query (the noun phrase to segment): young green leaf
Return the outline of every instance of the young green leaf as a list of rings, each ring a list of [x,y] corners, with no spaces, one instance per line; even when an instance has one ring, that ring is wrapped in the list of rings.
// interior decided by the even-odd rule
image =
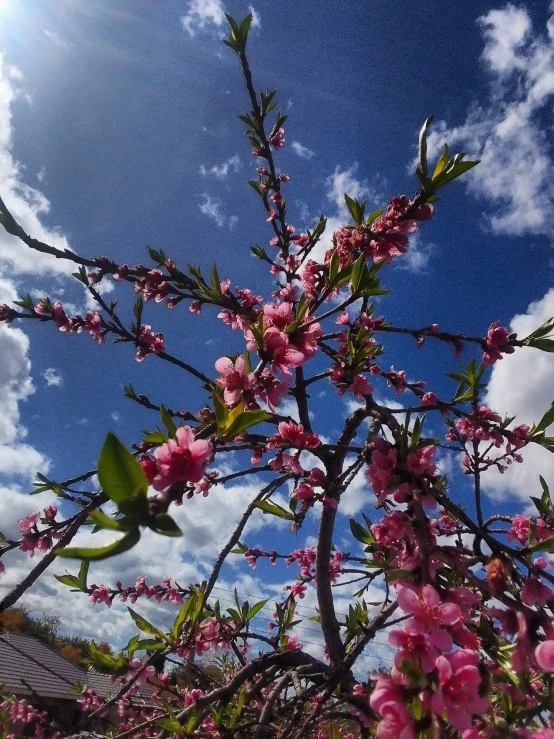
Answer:
[[[104,493],[114,502],[119,503],[135,496],[146,495],[148,484],[146,477],[141,467],[133,456],[112,432],[108,432],[100,453],[98,464],[98,477]]]

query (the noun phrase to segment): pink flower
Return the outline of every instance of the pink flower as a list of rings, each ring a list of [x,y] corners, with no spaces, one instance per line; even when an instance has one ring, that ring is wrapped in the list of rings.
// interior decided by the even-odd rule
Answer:
[[[154,489],[160,491],[179,481],[199,482],[204,473],[204,468],[212,456],[212,444],[206,440],[196,440],[192,428],[186,426],[176,429],[176,440],[171,439],[156,449],[154,455],[158,468],[157,474],[153,481]]]
[[[60,331],[65,332],[71,332],[73,326],[73,322],[66,316],[65,312],[61,303],[57,301],[52,306],[52,314],[55,322]]]
[[[515,540],[522,545],[526,544],[529,538],[530,527],[529,522],[529,518],[523,515],[519,514],[512,519],[512,525],[507,533],[507,540],[511,541]]]
[[[394,473],[397,459],[397,454],[396,449],[392,447],[383,439],[376,437],[374,441],[375,447],[371,457],[371,462],[368,466],[367,472],[373,488],[376,493],[381,493],[387,488]]]
[[[553,596],[552,590],[545,585],[536,577],[529,577],[524,586],[521,592],[521,598],[522,602],[529,606],[537,606],[541,607],[545,605],[548,600]]]
[[[272,147],[276,150],[282,148],[285,142],[284,130],[283,128],[279,128],[272,131],[269,137],[269,142]]]
[[[438,690],[432,695],[432,708],[435,713],[441,715],[445,712],[448,720],[453,727],[460,731],[471,728],[471,717],[475,714],[482,714],[489,709],[489,699],[478,694],[481,686],[481,676],[478,666],[478,656],[475,651],[461,649],[446,657],[442,656],[437,658],[436,664],[439,674],[439,683]]]
[[[545,640],[537,646],[534,653],[535,659],[539,667],[546,672],[554,672],[554,640]]]
[[[419,593],[407,586],[399,586],[397,594],[398,605],[406,613],[414,615],[404,623],[404,630],[409,634],[427,634],[432,645],[443,651],[447,651],[451,648],[452,640],[451,634],[443,626],[454,626],[462,617],[462,612],[458,605],[449,602],[441,603],[439,593],[430,585],[424,585]]]
[[[394,684],[390,677],[386,675],[378,675],[374,689],[371,693],[369,702],[371,707],[381,718],[376,735],[378,739],[415,739],[415,734],[405,702],[403,694],[400,687]]]
[[[255,379],[255,374],[246,372],[246,365],[245,358],[240,354],[234,362],[227,357],[223,357],[217,360],[215,364],[215,369],[224,376],[215,380],[218,386],[224,388],[224,399],[226,404],[230,406],[235,404],[239,401],[242,391],[250,388],[254,385]]]
[[[368,382],[367,378],[360,374],[356,374],[352,382],[349,387],[350,392],[354,393],[355,396],[360,400],[367,395],[368,395],[373,391],[374,387]]]
[[[411,635],[400,629],[392,629],[388,637],[389,644],[399,649],[394,658],[394,663],[397,669],[401,671],[401,665],[404,660],[416,663],[425,673],[429,673],[434,670],[436,660],[439,655],[437,650],[431,643],[426,634],[417,634]]]
[[[299,500],[309,500],[313,498],[315,494],[313,487],[307,483],[300,483],[293,492],[293,496],[294,496]]]
[[[18,520],[18,525],[22,536],[26,536],[30,534],[33,530],[40,516],[39,512],[33,512],[25,517]]]
[[[509,329],[499,326],[499,322],[495,321],[489,328],[485,341],[486,349],[484,352],[482,362],[485,366],[489,366],[495,363],[497,360],[502,359],[502,353],[510,354],[515,351],[514,347],[508,343],[510,333]]]
[[[420,406],[431,406],[436,405],[437,401],[437,395],[433,392],[426,392],[421,396],[420,401]]]
[[[285,637],[285,649],[288,651],[296,651],[302,649],[302,644],[299,639],[299,638],[296,634],[292,634]]]
[[[422,475],[424,474],[433,475],[435,471],[435,466],[431,461],[435,453],[435,445],[430,445],[411,452],[407,455],[407,465],[409,472],[415,475]]]

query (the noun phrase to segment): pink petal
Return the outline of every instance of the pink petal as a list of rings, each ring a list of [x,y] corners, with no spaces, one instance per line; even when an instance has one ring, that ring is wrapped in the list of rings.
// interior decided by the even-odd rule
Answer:
[[[547,672],[554,672],[554,641],[550,640],[547,640],[538,645],[534,652],[535,659],[540,668]]]
[[[397,591],[397,601],[400,608],[406,613],[416,613],[419,608],[419,599],[416,593],[409,588],[404,586]]]
[[[228,374],[234,370],[234,366],[231,360],[227,357],[220,357],[215,363],[215,370],[221,374]]]
[[[439,610],[441,622],[446,625],[451,626],[458,622],[462,616],[461,610],[457,604],[451,603],[445,603],[439,606]]]

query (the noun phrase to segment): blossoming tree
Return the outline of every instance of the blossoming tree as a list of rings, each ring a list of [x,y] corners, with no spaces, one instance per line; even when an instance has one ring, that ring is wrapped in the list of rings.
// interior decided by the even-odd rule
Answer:
[[[384,208],[366,215],[365,204],[344,195],[352,218],[334,233],[321,262],[313,257],[327,225],[323,216],[313,229],[299,234],[287,218],[288,176],[278,170],[276,153],[285,145],[285,115],[276,113],[275,91],[256,93],[245,51],[251,16],[239,24],[231,17],[228,44],[240,61],[252,109],[241,115],[257,166],[251,186],[260,199],[270,232],[269,251],[256,245],[251,251],[266,264],[276,286],[268,299],[220,278],[215,265],[208,276],[198,267],[179,265],[162,251],[149,250],[153,264],[128,267],[105,256],[88,258],[47,245],[26,234],[0,199],[1,224],[29,248],[76,264],[76,275],[98,304],[98,310],[70,317],[59,302],[26,298],[0,308],[2,321],[36,320],[65,333],[87,333],[101,345],[108,339],[136,346],[136,361],[159,359],[181,368],[199,387],[200,406],[193,411],[173,411],[126,387],[129,399],[159,412],[164,429],[146,433],[130,451],[110,432],[100,451],[97,469],[58,483],[39,475],[37,492],[52,490],[75,510],[66,518],[52,505],[19,521],[20,540],[0,539],[1,569],[16,549],[44,556],[0,603],[0,610],[11,607],[58,558],[82,560],[78,575],[57,575],[58,580],[100,605],[151,598],[180,606],[175,621],[166,632],[128,608],[139,632],[116,658],[92,646],[91,663],[115,675],[115,696],[108,701],[86,686],[81,697],[86,717],[70,729],[39,707],[4,696],[4,721],[42,736],[80,736],[118,704],[118,719],[102,730],[106,736],[127,737],[363,737],[394,739],[505,737],[554,739],[552,684],[554,669],[554,579],[546,554],[554,552],[554,507],[545,480],[535,516],[482,515],[481,486],[482,473],[521,462],[528,444],[539,444],[554,453],[554,440],[545,433],[554,420],[554,404],[532,428],[500,415],[479,401],[486,368],[516,351],[554,351],[554,318],[523,338],[492,322],[485,336],[470,336],[429,326],[401,328],[374,314],[375,299],[388,292],[380,285],[389,264],[409,250],[409,238],[433,213],[437,192],[477,164],[445,149],[433,167],[428,164],[426,138],[430,117],[420,131],[416,195],[392,197]],[[168,577],[160,583],[92,584],[88,566],[137,546],[145,527],[168,537],[182,534],[170,514],[173,506],[254,471],[264,480],[213,565],[210,577],[199,586],[179,584]],[[244,352],[220,357],[209,375],[167,351],[165,337],[143,321],[144,305],[149,301],[190,310],[192,321],[211,310],[233,331],[244,335]],[[266,603],[240,602],[226,609],[212,593],[227,556],[243,555],[253,567],[262,558],[285,563],[296,576],[275,606],[270,635],[257,633],[251,621]],[[477,351],[464,368],[449,375],[457,384],[451,397],[442,397],[384,362],[386,338],[392,332],[414,341],[450,344],[458,358],[467,346]],[[265,551],[241,541],[248,520],[256,510],[288,521],[300,536],[308,513],[320,519],[316,545],[290,551]],[[309,390],[329,380],[338,395],[349,394],[360,402],[344,419],[337,439],[322,439],[311,425]],[[362,469],[375,495],[366,503],[378,516],[351,521],[352,546],[340,551],[332,544],[342,496]],[[295,631],[297,601],[314,587],[325,651],[319,659],[304,650]],[[456,501],[435,463],[436,449],[460,458],[465,474],[473,481],[474,499],[469,508]],[[96,288],[109,277],[131,285],[138,295],[131,324]],[[394,659],[392,669],[361,675],[356,663],[377,634],[387,639]],[[155,656],[181,660],[191,676],[186,687],[177,685],[164,673],[155,676]],[[112,530],[116,539],[96,549],[70,545],[78,530]],[[334,585],[351,576],[360,582],[345,618],[337,612]],[[193,658],[215,648],[229,653],[217,678]],[[243,470],[218,477],[217,462],[233,457],[250,460]],[[425,437],[425,419],[432,413],[446,425],[443,439]],[[409,399],[405,406],[377,402],[373,384]],[[98,474],[99,491],[79,494],[73,486]],[[279,411],[286,396],[297,404],[299,423]],[[381,603],[368,604],[364,596],[370,583],[382,594]],[[147,680],[154,686],[151,700],[144,702],[136,689]],[[273,498],[280,491],[289,497],[288,509]]]

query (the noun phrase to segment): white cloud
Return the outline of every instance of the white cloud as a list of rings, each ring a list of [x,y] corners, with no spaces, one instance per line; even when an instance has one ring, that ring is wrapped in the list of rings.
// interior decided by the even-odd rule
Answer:
[[[205,215],[215,221],[218,227],[222,227],[225,223],[225,219],[222,213],[221,208],[222,204],[220,200],[212,197],[206,194],[203,195],[204,201],[199,204],[200,211]]]
[[[59,48],[67,51],[73,47],[73,44],[67,41],[61,37],[57,32],[46,29],[42,29],[44,35],[48,38]]]
[[[261,17],[260,15],[251,4],[248,7],[249,11],[252,15],[251,28],[261,28]]]
[[[435,126],[429,137],[429,150],[436,153],[445,141],[451,147],[460,147],[469,152],[469,158],[481,158],[481,164],[464,178],[469,191],[476,197],[490,200],[490,208],[486,216],[489,226],[494,232],[517,235],[530,234],[551,236],[554,225],[554,173],[551,137],[548,132],[552,126],[552,105],[554,98],[554,18],[550,19],[545,33],[534,33],[528,11],[508,3],[503,9],[491,11],[479,19],[485,42],[482,59],[490,78],[490,92],[486,102],[473,104],[464,123],[450,129],[443,120]]]
[[[111,413],[110,416],[113,421],[118,422],[121,420],[121,414],[117,411],[115,411]]]
[[[293,141],[291,147],[296,154],[301,158],[306,159],[310,159],[315,156],[315,152],[304,146],[298,141]]]
[[[224,180],[228,175],[230,170],[238,172],[241,163],[238,155],[234,155],[220,165],[215,165],[208,169],[203,165],[200,166],[200,175],[205,176],[211,175],[220,180]]]
[[[223,204],[221,200],[205,193],[202,195],[203,201],[199,205],[200,211],[209,218],[215,221],[215,222],[218,227],[222,227],[227,224],[230,231],[234,229],[239,220],[236,215],[226,216],[223,211]]]
[[[483,403],[499,413],[518,416],[514,423],[526,423],[530,425],[540,419],[554,398],[554,355],[534,349],[521,348],[494,365]],[[554,455],[535,444],[531,444],[522,451],[524,462],[520,464],[512,464],[503,476],[493,469],[484,476],[483,483],[486,490],[495,497],[503,498],[515,496],[529,503],[529,496],[539,494],[540,486],[538,478],[541,473],[554,487]],[[510,327],[520,338],[524,338],[554,314],[554,289],[550,289],[542,299],[530,304],[525,314],[517,315],[512,319]],[[553,435],[553,428],[546,434]]]
[[[102,296],[108,295],[114,291],[114,283],[105,278],[98,284],[94,285],[94,289]],[[101,309],[99,305],[88,289],[84,288],[85,294],[85,306],[87,310],[93,311]],[[66,310],[70,310],[67,307]]]
[[[46,177],[46,171],[45,167],[42,167],[36,174],[36,176],[39,182],[43,183]]]
[[[427,243],[423,242],[419,232],[410,236],[409,246],[405,254],[399,259],[395,261],[396,268],[416,273],[422,273],[426,271],[435,248],[434,243]]]
[[[43,377],[48,387],[60,387],[63,383],[63,378],[61,374],[57,369],[51,367],[46,369],[43,373]]]
[[[27,233],[39,240],[61,249],[69,249],[67,239],[55,228],[46,228],[40,218],[50,212],[50,203],[41,191],[26,184],[22,178],[23,167],[14,159],[11,151],[13,146],[12,105],[17,98],[25,95],[20,85],[22,76],[18,69],[6,63],[3,57],[0,53],[0,194],[16,219]],[[8,234],[2,229],[0,233],[0,262],[9,265],[11,274],[41,274],[51,272],[70,274],[74,267],[64,260],[59,260],[28,248],[17,238]]]
[[[221,0],[190,0],[186,15],[181,18],[183,26],[191,36],[195,36],[196,31],[215,26],[217,28],[221,27],[226,21],[224,8]]]

